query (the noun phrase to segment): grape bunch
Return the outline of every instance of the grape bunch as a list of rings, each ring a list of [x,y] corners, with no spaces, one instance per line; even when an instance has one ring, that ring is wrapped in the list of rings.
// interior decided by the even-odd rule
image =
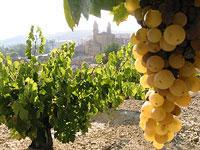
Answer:
[[[191,101],[189,91],[196,92],[200,90],[200,80],[197,76],[197,70],[200,69],[200,0],[153,0],[149,1],[145,0],[126,0],[126,7],[130,15],[134,15],[141,27],[139,30],[131,35],[131,41],[134,45],[132,53],[136,59],[135,63],[135,67],[138,72],[143,73],[143,75],[140,80],[141,85],[145,88],[151,89],[146,95],[146,100],[141,109],[140,122],[140,126],[144,131],[144,136],[147,141],[153,142],[153,146],[158,149],[162,148],[166,142],[170,142],[174,137],[175,133],[179,131],[182,127],[181,121],[177,118],[181,113],[181,108],[189,105]]]

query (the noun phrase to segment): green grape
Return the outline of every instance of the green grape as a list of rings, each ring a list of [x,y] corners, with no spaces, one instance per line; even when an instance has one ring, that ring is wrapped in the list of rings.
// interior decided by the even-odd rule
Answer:
[[[166,113],[164,109],[161,107],[156,107],[152,109],[152,111],[151,115],[153,119],[157,121],[161,121],[164,120],[165,116],[166,118]]]
[[[187,92],[187,87],[185,83],[183,83],[185,82],[179,79],[176,79],[173,83],[173,84],[169,89],[171,93],[175,96],[179,97],[185,95],[188,91]]]
[[[149,29],[147,33],[147,37],[150,42],[155,43],[159,42],[161,40],[162,36],[162,32],[157,28],[151,28],[153,29]]]
[[[175,79],[174,76],[171,71],[165,69],[163,70],[162,70],[155,74],[154,81],[155,86],[160,89],[167,89],[172,86],[173,83]]]
[[[147,39],[147,35],[148,29],[146,28],[140,28],[136,33],[136,39],[141,42],[145,42]]]
[[[155,55],[153,56],[151,56],[147,61],[147,66],[149,70],[153,72],[157,72],[161,70],[163,67],[164,69],[165,62],[162,57]]]
[[[174,24],[169,26],[165,29],[163,36],[164,34],[164,40],[165,38],[166,42],[172,45],[176,45],[180,44],[185,40],[186,34],[184,28],[179,25]]]
[[[162,20],[162,15],[160,11],[159,10],[155,10],[149,9],[146,13],[144,17],[144,22],[148,27],[153,28],[157,27],[161,24]]]
[[[154,106],[152,107],[157,107],[161,106],[164,102],[164,97],[157,93],[152,93],[149,95],[149,99],[150,103]]]

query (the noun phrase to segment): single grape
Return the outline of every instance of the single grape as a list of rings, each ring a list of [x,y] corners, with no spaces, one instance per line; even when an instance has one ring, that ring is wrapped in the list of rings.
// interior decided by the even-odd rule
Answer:
[[[189,94],[186,94],[182,96],[175,101],[176,104],[180,106],[188,106],[191,102],[191,98]]]
[[[173,102],[169,101],[166,99],[165,99],[163,104],[162,105],[162,106],[166,112],[170,112],[174,110],[175,106],[175,104]]]
[[[187,92],[187,87],[185,83],[183,83],[185,82],[180,79],[176,79],[173,83],[173,84],[169,89],[171,93],[175,96],[179,97],[185,95],[188,91]]]
[[[165,116],[166,118],[166,113],[164,109],[161,107],[156,107],[152,109],[152,113],[151,114],[153,119],[157,121],[161,121],[164,120]]]
[[[187,23],[187,17],[184,13],[180,12],[179,12],[175,14],[174,17],[173,23],[181,26],[185,26]]]
[[[143,115],[144,116],[148,118],[151,118],[151,114],[153,107],[151,103],[147,101],[142,105],[141,112]]]
[[[148,27],[153,28],[157,27],[161,24],[162,20],[162,15],[160,11],[158,10],[153,10],[151,9],[147,11],[144,17],[144,22]]]
[[[172,86],[173,83],[175,79],[173,73],[172,75],[171,71],[165,69],[163,70],[162,70],[155,74],[154,81],[155,86],[158,88],[163,89],[167,89]]]
[[[154,55],[155,56],[151,56],[147,61],[147,66],[150,71],[154,72],[158,72],[159,71],[164,67],[165,63],[165,62],[162,57]]]
[[[157,28],[151,28],[153,29],[149,29],[147,33],[147,37],[150,42],[155,43],[159,42],[161,40],[162,36],[162,32]]]
[[[136,39],[141,42],[143,42],[147,40],[147,35],[148,29],[146,28],[140,28],[136,33]]]
[[[186,34],[184,29],[179,25],[174,24],[169,26],[165,29],[163,36],[164,34],[164,38],[166,42],[172,45],[176,45],[180,44],[185,40]]]
[[[150,103],[154,106],[152,107],[157,107],[161,106],[164,102],[164,97],[157,93],[152,93],[149,95],[149,99]]]
[[[170,55],[169,60],[169,64],[172,68],[179,69],[184,66],[185,62],[185,57],[184,59],[183,55],[174,53],[175,54]]]

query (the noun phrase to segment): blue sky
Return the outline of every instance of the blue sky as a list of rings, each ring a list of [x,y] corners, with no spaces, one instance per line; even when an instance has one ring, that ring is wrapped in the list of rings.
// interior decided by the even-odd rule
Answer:
[[[59,32],[71,31],[67,24],[65,20],[63,9],[63,0],[0,0],[0,36],[0,40],[2,40],[19,35],[24,35],[28,34],[31,25],[35,25],[41,27],[44,34],[51,34]],[[108,22],[110,22],[112,26],[112,30],[124,31],[128,31],[132,32],[137,30],[139,27],[136,22],[135,17],[130,16],[127,22],[123,22],[118,26],[113,21],[113,16],[108,14],[110,13],[102,10],[102,19],[92,16],[90,16],[88,21],[82,17],[78,27],[75,28],[75,30],[92,30],[94,20],[96,20],[99,25],[100,30],[105,30],[107,26]]]

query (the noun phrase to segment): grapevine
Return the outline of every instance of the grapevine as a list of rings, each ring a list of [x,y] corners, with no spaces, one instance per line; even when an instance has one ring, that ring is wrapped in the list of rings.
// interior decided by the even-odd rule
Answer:
[[[75,42],[63,44],[60,49],[53,49],[48,60],[48,61],[40,63],[35,55],[44,53],[45,40],[39,27],[36,31],[32,25],[27,41],[27,47],[25,51],[28,61],[13,62],[9,56],[5,57],[0,53],[0,124],[5,124],[11,131],[11,135],[19,140],[22,138],[28,137],[33,141],[29,147],[35,149],[52,149],[53,145],[51,130],[52,128],[55,132],[54,137],[64,143],[76,140],[75,139],[76,133],[81,131],[83,134],[89,130],[91,117],[95,115],[99,112],[109,112],[116,109],[122,102],[123,104],[124,97],[134,97],[138,99],[144,99],[145,89],[139,85],[139,79],[142,75],[133,69],[135,60],[133,57],[132,52],[133,45],[129,43],[128,47],[123,46],[118,52],[109,53],[108,63],[103,64],[103,58],[105,54],[98,54],[96,57],[97,66],[93,67],[89,67],[89,64],[84,62],[81,69],[72,70],[71,65],[71,59],[74,54]],[[108,108],[110,103],[112,104],[112,109]]]
[[[200,69],[200,39],[199,41],[200,35],[199,29],[200,21],[200,0],[154,0],[150,1],[142,0],[126,0],[126,7],[130,15],[134,15],[141,27],[138,31],[132,34],[131,41],[135,45],[133,49],[133,54],[136,59],[135,66],[140,73],[144,73],[140,81],[141,85],[145,88],[152,89],[146,95],[146,100],[141,109],[140,122],[140,126],[144,132],[144,136],[146,140],[152,142],[154,147],[158,149],[163,148],[164,144],[171,141],[177,132],[181,130],[182,126],[181,121],[177,118],[181,113],[180,107],[184,107],[189,105],[191,101],[189,91],[196,92],[200,90],[200,80],[197,76],[197,70]]]

